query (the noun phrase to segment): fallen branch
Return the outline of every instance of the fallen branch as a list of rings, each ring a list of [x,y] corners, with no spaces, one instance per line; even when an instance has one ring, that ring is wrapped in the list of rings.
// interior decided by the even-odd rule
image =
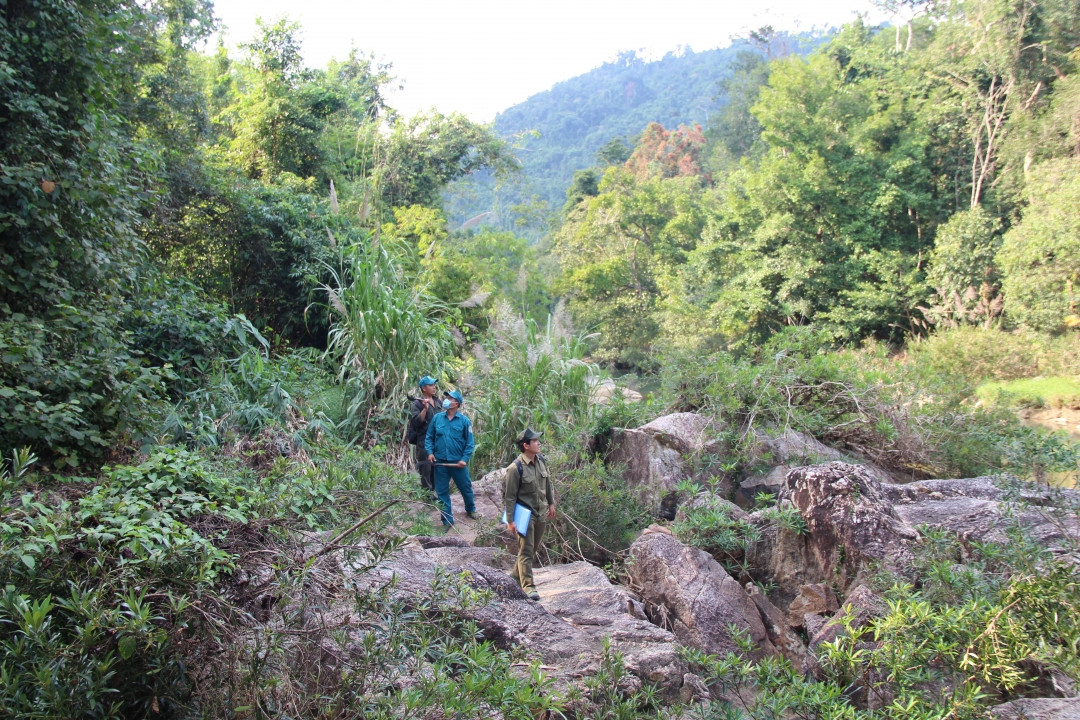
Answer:
[[[339,542],[401,500],[395,499],[388,502],[335,537],[320,550],[310,557],[304,560],[305,564],[326,554],[337,547]]]

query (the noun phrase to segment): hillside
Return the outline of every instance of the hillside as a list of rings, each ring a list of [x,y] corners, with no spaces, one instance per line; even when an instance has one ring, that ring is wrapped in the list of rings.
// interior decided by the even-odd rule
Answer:
[[[722,83],[731,76],[733,63],[741,53],[778,56],[810,51],[824,36],[806,34],[799,36],[776,35],[766,50],[741,39],[723,48],[697,52],[688,48],[649,62],[630,50],[594,70],[559,83],[500,113],[494,121],[494,132],[511,143],[524,168],[520,176],[498,188],[491,172],[479,173],[451,184],[446,191],[446,210],[453,226],[483,212],[494,211],[496,215],[488,221],[503,229],[515,228],[515,220],[523,214],[513,206],[540,200],[553,212],[561,208],[574,172],[595,165],[597,152],[612,139],[622,139],[629,148],[649,122],[657,122],[667,128],[696,124],[705,126],[726,101]]]

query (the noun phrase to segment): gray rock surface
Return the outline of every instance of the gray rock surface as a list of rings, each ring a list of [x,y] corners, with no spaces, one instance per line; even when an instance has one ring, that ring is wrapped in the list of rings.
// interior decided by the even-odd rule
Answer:
[[[671,629],[679,641],[710,653],[722,655],[737,649],[727,627],[734,625],[747,633],[759,649],[755,656],[774,655],[778,652],[769,637],[757,607],[740,584],[732,578],[707,552],[684,545],[669,532],[647,530],[631,545],[628,571],[632,586],[650,606],[654,620]]]
[[[804,584],[825,583],[843,592],[857,583],[872,564],[903,573],[910,564],[910,547],[918,538],[916,531],[896,514],[881,489],[881,484],[865,467],[836,462],[794,469],[787,474],[787,482],[780,496],[780,502],[795,507],[808,527],[808,533],[801,535],[777,528],[760,512],[751,514],[751,520],[761,528],[761,540],[748,548],[746,558],[755,571],[755,579],[776,582],[778,597],[785,603],[790,603]]]
[[[722,455],[724,448],[717,439],[721,428],[713,419],[694,413],[677,413],[661,417],[636,429],[613,429],[607,455],[608,463],[626,465],[625,477],[627,485],[645,505],[662,517],[672,520],[677,505],[676,486],[681,479],[691,476],[692,472],[687,462],[687,457],[698,454]]]
[[[1040,698],[1038,699],[1020,699],[999,705],[991,710],[990,716],[996,720],[1080,720],[1080,698],[1059,699],[1055,698]]]
[[[543,607],[554,616],[563,620],[600,643],[606,638],[610,641],[612,650],[622,654],[628,670],[642,681],[656,684],[670,694],[683,686],[688,667],[678,654],[674,635],[644,619],[644,608],[623,588],[612,585],[602,570],[584,561],[536,570],[535,576]]]
[[[882,485],[883,492],[892,503],[897,516],[913,527],[923,525],[953,533],[963,542],[971,541],[1009,543],[1008,531],[1019,524],[1036,543],[1057,554],[1072,553],[1080,544],[1080,526],[1075,512],[1061,512],[1050,507],[1051,501],[1078,502],[1080,497],[1075,491],[1042,489],[1027,487],[1012,488],[999,486],[992,478],[981,477],[969,479],[931,480],[901,485]]]
[[[505,553],[495,548],[461,547],[450,545],[425,549],[415,542],[376,568],[349,578],[354,587],[377,588],[392,582],[392,593],[399,597],[428,597],[439,570],[456,576],[463,573],[470,588],[490,592],[495,600],[486,606],[458,609],[461,615],[476,622],[486,638],[502,649],[519,648],[540,659],[557,684],[563,685],[596,672],[603,658],[603,639],[609,639],[613,651],[621,653],[635,683],[653,682],[666,697],[680,697],[694,689],[682,690],[689,669],[677,652],[675,635],[647,621],[642,604],[622,587],[613,586],[601,570],[584,562],[536,569],[536,580],[541,602],[530,601],[504,569],[509,561]]]

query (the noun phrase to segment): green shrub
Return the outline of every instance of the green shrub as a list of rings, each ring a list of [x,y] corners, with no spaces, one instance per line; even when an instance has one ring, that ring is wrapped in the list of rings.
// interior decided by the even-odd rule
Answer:
[[[563,560],[587,559],[600,564],[611,562],[627,549],[637,533],[651,522],[651,514],[625,486],[620,468],[609,468],[598,459],[590,459],[580,466],[561,473],[557,464],[552,465],[558,478],[557,489],[558,514],[547,543],[551,554]]]
[[[264,427],[274,425],[289,430],[292,442],[302,445],[304,436],[333,430],[335,426],[325,414],[305,401],[305,397],[325,397],[332,390],[335,380],[320,366],[314,349],[296,350],[269,357],[264,347],[251,347],[235,358],[217,360],[208,368],[200,386],[188,391],[172,411],[161,420],[160,437],[167,442],[184,443],[192,447],[224,446],[241,436],[257,434]]]
[[[970,397],[971,388],[955,376],[921,365],[917,353],[902,363],[884,347],[871,345],[859,351],[826,351],[808,331],[778,334],[764,347],[738,358],[722,353],[706,358],[673,356],[665,362],[663,401],[669,410],[693,410],[721,417],[735,431],[735,451],[730,459],[740,471],[749,471],[756,461],[754,430],[775,433],[789,428],[809,434],[835,449],[858,454],[902,476],[972,476],[1007,471],[1026,477],[1053,470],[1075,472],[1080,451],[1060,438],[1023,426],[1015,415],[1005,410],[975,406]],[[1059,361],[1068,359],[1067,346],[1055,345]]]
[[[79,308],[60,304],[40,319],[17,314],[0,315],[0,439],[0,451],[4,454],[16,447],[29,446],[41,457],[59,467],[76,466],[85,460],[99,458],[126,438],[146,432],[149,422],[148,412],[164,394],[164,376],[159,370],[146,367],[131,346],[130,334],[117,327],[116,308],[105,308],[90,303]]]
[[[345,388],[343,418],[339,429],[351,439],[397,440],[401,432],[409,393],[414,391],[416,380],[426,374],[441,377],[444,358],[450,355],[452,344],[450,330],[439,318],[446,315],[447,308],[421,290],[413,289],[386,248],[370,238],[341,250],[338,268],[332,270],[330,283],[322,288],[327,295],[331,318],[327,352],[339,365],[338,380]]]
[[[1004,381],[1043,375],[1080,375],[1080,337],[1074,333],[1057,337],[1021,330],[1010,332],[994,329],[983,329],[966,327],[937,332],[925,339],[908,346],[909,361],[925,378],[940,377],[961,379],[973,387],[986,380]]]

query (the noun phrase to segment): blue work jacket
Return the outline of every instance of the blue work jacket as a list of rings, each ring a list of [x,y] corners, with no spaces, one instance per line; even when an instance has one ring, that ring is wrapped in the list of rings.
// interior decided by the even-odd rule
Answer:
[[[434,455],[437,461],[456,462],[463,459],[467,464],[475,449],[474,437],[471,427],[471,423],[464,415],[459,412],[451,419],[446,412],[440,412],[430,421],[424,443],[427,454]]]

